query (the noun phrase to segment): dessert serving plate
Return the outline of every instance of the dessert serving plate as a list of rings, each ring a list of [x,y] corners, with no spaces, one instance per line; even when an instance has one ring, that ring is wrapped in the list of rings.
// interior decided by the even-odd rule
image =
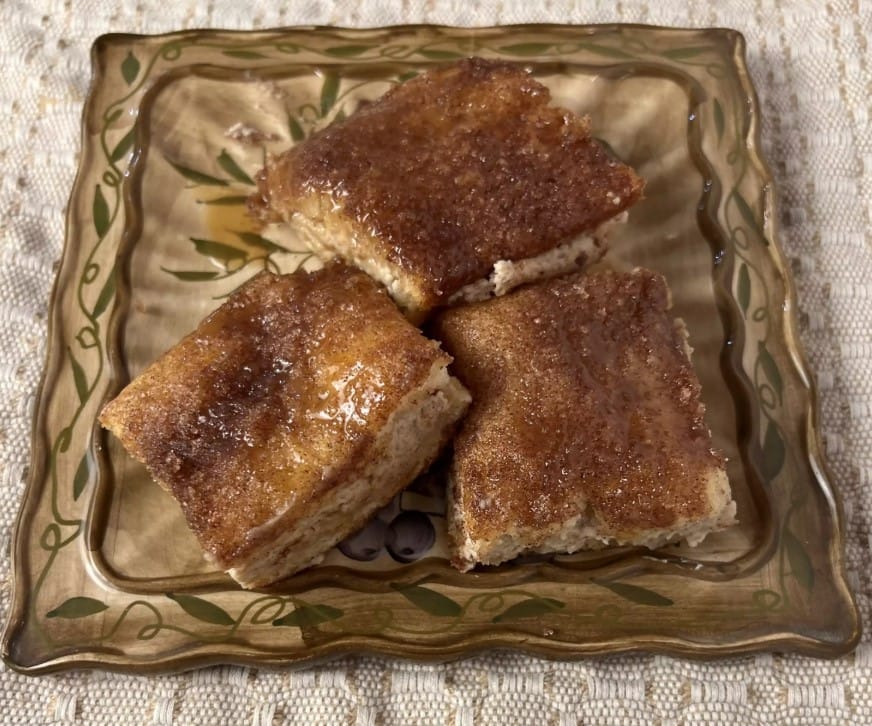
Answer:
[[[69,206],[65,253],[53,297],[47,362],[35,417],[29,479],[14,541],[14,596],[2,652],[9,666],[29,674],[85,665],[152,673],[216,663],[301,664],[349,653],[376,653],[439,661],[492,648],[510,648],[554,658],[640,650],[706,657],[777,648],[830,657],[850,650],[859,638],[859,615],[845,581],[838,499],[827,478],[818,435],[816,394],[797,339],[793,286],[776,238],[772,180],[758,152],[759,109],[744,61],[744,41],[736,31],[617,26],[531,26],[473,29],[415,26],[366,30],[303,28],[258,32],[191,31],[161,36],[110,35],[98,39],[93,48],[94,79],[85,107],[81,164]],[[442,468],[438,464],[317,566],[268,589],[247,592],[206,562],[175,501],[95,423],[102,404],[258,270],[287,271],[318,264],[299,241],[278,227],[261,227],[245,214],[244,201],[267,154],[280,151],[430,66],[471,55],[521,62],[550,88],[554,103],[589,116],[596,136],[647,180],[645,196],[613,238],[607,262],[622,268],[639,265],[663,272],[673,292],[675,314],[686,321],[714,442],[726,455],[740,522],[694,549],[674,545],[655,552],[630,548],[521,560],[461,575],[446,562]]]

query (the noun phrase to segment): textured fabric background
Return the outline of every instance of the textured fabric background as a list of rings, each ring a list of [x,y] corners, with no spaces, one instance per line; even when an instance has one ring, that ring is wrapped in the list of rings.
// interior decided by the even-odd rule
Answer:
[[[819,4],[769,0],[711,3],[678,0],[568,3],[524,0],[408,0],[394,3],[383,0],[264,2],[255,11],[239,0],[182,0],[150,4],[133,0],[0,0],[0,419],[0,617],[5,618],[9,597],[8,539],[26,474],[31,407],[44,357],[48,298],[63,240],[64,209],[76,170],[81,106],[90,80],[89,46],[97,35],[112,31],[154,33],[193,27],[255,28],[310,23],[367,26],[414,22],[479,25],[537,22],[581,23],[620,21],[671,25],[736,27],[747,36],[749,63],[762,101],[764,154],[772,164],[780,192],[784,247],[798,281],[803,339],[821,388],[823,433],[831,467],[846,506],[848,564],[867,630],[872,599],[872,573],[869,568],[872,509],[872,132],[870,127],[872,4],[867,0],[836,0]],[[371,658],[348,659],[300,673],[224,667],[169,677],[121,676],[96,672],[33,678],[0,671],[0,720],[19,723],[242,724],[383,724],[770,723],[872,723],[872,638],[866,636],[855,654],[830,662],[780,655],[761,655],[706,664],[652,656],[599,659],[572,664],[547,662],[519,656],[491,655],[444,666],[420,666]]]

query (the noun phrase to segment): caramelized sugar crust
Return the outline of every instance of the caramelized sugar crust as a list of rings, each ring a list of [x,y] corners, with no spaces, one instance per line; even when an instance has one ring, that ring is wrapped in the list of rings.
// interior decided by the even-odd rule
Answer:
[[[259,178],[259,192],[250,200],[252,209],[275,221],[295,213],[306,194],[329,194],[338,210],[352,219],[359,229],[377,239],[380,255],[415,277],[431,307],[443,302],[463,286],[488,276],[495,262],[536,256],[624,211],[640,197],[643,183],[631,168],[610,158],[591,136],[588,121],[549,104],[550,92],[520,67],[509,63],[471,58],[423,74],[395,88],[342,121],[335,123],[268,163]]]
[[[426,380],[434,363],[451,360],[404,319],[386,293],[365,274],[337,263],[317,272],[280,276],[263,273],[244,286],[191,333],[138,376],[103,411],[100,418],[133,456],[145,463],[151,474],[175,495],[204,549],[226,568],[257,543],[257,528],[290,507],[304,513],[364,463],[368,446],[404,397]]]
[[[597,525],[597,535],[630,541],[639,533],[712,514],[705,485],[712,471],[723,467],[723,458],[712,450],[697,378],[686,355],[683,337],[668,314],[669,293],[662,275],[639,269],[623,275],[612,271],[572,275],[522,289],[503,298],[447,311],[436,320],[436,332],[454,358],[455,373],[473,395],[473,404],[454,443],[453,475],[461,494],[465,527],[472,540],[490,540],[505,532],[552,527],[582,515]]]

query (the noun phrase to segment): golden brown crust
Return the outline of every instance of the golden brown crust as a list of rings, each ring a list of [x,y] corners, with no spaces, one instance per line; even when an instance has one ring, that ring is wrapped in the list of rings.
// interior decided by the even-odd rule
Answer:
[[[427,379],[434,365],[451,360],[404,319],[384,291],[365,274],[340,264],[319,271],[282,276],[263,273],[249,283],[126,387],[101,413],[100,422],[175,495],[203,547],[225,568],[257,545],[256,530],[290,506],[304,513],[366,463],[367,448],[403,398]]]
[[[302,197],[328,193],[342,213],[378,242],[377,254],[416,280],[430,308],[443,303],[462,287],[487,276],[497,261],[534,257],[622,212],[640,197],[643,185],[632,169],[612,159],[590,135],[587,120],[549,104],[550,92],[516,64],[472,58],[428,72],[395,88],[341,122],[335,123],[268,163],[259,178],[259,193],[251,199],[251,209],[271,220],[287,218],[299,210]]]
[[[686,355],[683,339],[668,315],[668,290],[662,276],[643,269],[626,274],[604,271],[588,275],[578,273],[527,288],[495,300],[444,312],[435,323],[436,334],[455,358],[454,371],[473,395],[473,404],[454,443],[453,478],[460,491],[465,532],[471,540],[488,540],[512,531],[548,530],[579,516],[596,525],[598,536],[627,541],[646,531],[668,529],[677,523],[712,515],[707,486],[711,472],[723,468],[723,458],[712,450],[697,379]],[[541,542],[527,542],[532,550]]]

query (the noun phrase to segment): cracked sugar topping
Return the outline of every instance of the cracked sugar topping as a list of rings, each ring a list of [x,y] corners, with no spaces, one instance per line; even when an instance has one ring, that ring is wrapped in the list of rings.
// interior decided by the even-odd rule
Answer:
[[[568,276],[532,286],[496,300],[447,311],[437,319],[435,329],[454,358],[455,373],[472,393],[474,403],[455,442],[454,476],[461,490],[470,537],[483,538],[519,527],[547,528],[579,515],[594,515],[601,535],[629,538],[645,530],[662,529],[709,514],[707,483],[712,472],[723,467],[723,458],[713,450],[700,397],[700,385],[685,352],[685,340],[668,314],[669,292],[662,276],[644,269],[625,274],[608,271]]]
[[[260,191],[251,204],[276,218],[294,211],[301,196],[326,193],[359,229],[375,238],[384,257],[421,281],[432,305],[446,301],[456,290],[489,274],[495,262],[536,256],[583,232],[588,231],[632,205],[641,195],[643,183],[631,168],[611,158],[591,136],[588,120],[550,104],[550,91],[516,64],[472,58],[427,72],[395,88],[342,121],[333,124],[269,162],[259,179]]]

